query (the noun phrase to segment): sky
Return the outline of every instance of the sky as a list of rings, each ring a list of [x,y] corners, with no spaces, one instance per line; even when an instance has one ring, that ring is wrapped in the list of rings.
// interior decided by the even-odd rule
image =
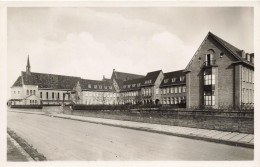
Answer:
[[[25,70],[28,54],[30,58],[31,71],[34,72],[76,76],[88,79],[102,79],[104,74],[107,79],[111,77],[113,69],[118,71],[145,75],[148,72],[160,70],[167,72],[184,69],[209,31],[237,47],[244,50],[249,53],[254,52],[253,44],[254,32],[254,26],[253,22],[254,16],[253,8],[247,7],[116,7],[103,7],[89,8],[85,7],[71,8],[59,7],[47,8],[33,7],[35,8],[14,7],[8,8],[7,15],[7,56],[8,90],[17,78]]]

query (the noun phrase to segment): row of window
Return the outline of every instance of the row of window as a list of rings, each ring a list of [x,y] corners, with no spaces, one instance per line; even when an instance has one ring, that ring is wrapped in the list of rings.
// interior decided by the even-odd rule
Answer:
[[[101,104],[116,104],[115,101],[116,100],[101,100],[95,99],[91,99],[90,100],[86,100],[85,99],[84,104],[90,105]]]
[[[64,100],[66,98],[66,94],[67,94],[69,100],[70,98],[70,94],[69,94],[65,93],[61,93],[61,96],[59,92],[55,92],[57,93],[53,92],[45,92],[45,99],[49,99],[50,98],[50,99],[55,100],[53,99],[58,100],[62,100],[60,99]],[[40,92],[40,98],[44,99],[43,98],[43,92]],[[49,97],[49,93],[50,93],[50,97]]]
[[[30,104],[37,104],[37,100],[30,100]]]
[[[94,85],[94,88],[97,89],[97,88],[102,89],[104,86],[104,89],[112,89],[112,86],[103,85],[105,86],[101,85]],[[92,88],[92,85],[90,84],[88,84],[88,88]]]
[[[112,97],[116,97],[116,93],[101,92],[87,92],[86,91],[85,96],[97,96]]]
[[[140,95],[139,94],[138,91],[133,91],[129,92],[125,92],[123,93],[123,97],[136,96]]]
[[[172,87],[163,88],[161,89],[162,93],[163,94],[176,93],[180,93],[184,92],[182,93],[186,92],[186,86],[174,86]]]
[[[162,98],[162,104],[176,104],[185,103],[186,101],[186,97],[184,96],[182,97],[174,97]]]
[[[177,77],[176,79],[176,77],[172,78],[171,77],[171,82],[176,82]],[[186,76],[180,76],[180,81],[184,81],[185,77]],[[168,83],[169,79],[164,79],[164,83]]]
[[[254,83],[254,71],[246,67],[242,67],[242,77],[244,82]]]
[[[17,91],[17,94],[20,94],[20,91]],[[14,94],[16,94],[16,91],[13,91]]]
[[[35,95],[36,94],[36,90],[27,90],[27,95],[33,95],[31,94]]]
[[[135,88],[136,86],[139,87],[140,87],[141,84],[140,83],[134,84],[136,83],[133,84],[123,85],[124,90],[126,88],[132,88],[130,87]],[[146,82],[146,81],[145,80],[145,82]],[[148,82],[147,81],[147,83],[148,83]]]
[[[151,88],[145,88],[143,89],[142,90],[142,95],[145,96],[151,96],[152,95]]]

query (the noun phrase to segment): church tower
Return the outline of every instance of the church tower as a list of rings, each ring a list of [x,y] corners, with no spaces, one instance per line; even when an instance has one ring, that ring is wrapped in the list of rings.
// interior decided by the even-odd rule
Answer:
[[[29,58],[29,54],[28,56],[26,69],[26,73],[29,74],[31,73],[31,68]]]

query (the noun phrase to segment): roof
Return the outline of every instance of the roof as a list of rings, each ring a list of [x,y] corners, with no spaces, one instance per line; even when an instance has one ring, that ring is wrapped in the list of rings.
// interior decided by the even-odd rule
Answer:
[[[114,71],[116,78],[116,79],[124,81],[129,80],[140,78],[145,76],[142,75],[128,73],[125,73],[116,71]]]
[[[131,80],[124,81],[123,84],[121,91],[129,91],[133,90],[132,91],[140,89],[141,86],[143,82],[144,78],[144,77],[140,78],[139,78]]]
[[[248,59],[242,58],[242,54],[243,50],[239,49],[236,47],[232,45],[226,41],[210,32],[209,31],[209,35],[210,35],[223,46],[230,52],[239,60],[246,63],[251,65],[254,66],[254,64],[248,61],[246,60]]]
[[[155,82],[159,75],[162,71],[163,70],[157,70],[159,71],[155,71],[147,73],[147,74],[143,80],[143,81],[142,85],[145,86],[154,85]]]
[[[244,58],[242,58],[242,54],[243,50],[239,49],[226,41],[221,38],[210,32],[209,31],[207,35],[201,44],[199,48],[200,48],[202,44],[203,46],[204,41],[208,38],[211,37],[221,45],[229,52],[240,62],[244,63],[250,66],[254,67],[254,64],[253,63],[248,61]],[[193,58],[192,58],[188,65],[186,66],[185,70],[188,71],[189,71],[188,68],[190,64],[191,63]],[[193,57],[195,56],[197,52],[197,50],[195,54]],[[253,55],[255,54],[251,54],[249,55]]]
[[[110,83],[110,80],[103,81],[95,80],[84,79],[80,79],[79,82],[82,90],[101,91],[115,91],[114,87],[112,83],[111,81]]]
[[[22,85],[22,79],[20,75],[12,86],[13,87],[21,87]]]
[[[165,73],[164,74],[164,80],[161,82],[160,87],[170,86],[175,85],[186,84],[186,79],[185,75],[184,70],[178,70],[180,71],[176,71]],[[181,76],[184,76],[184,80],[182,82],[180,79]],[[165,79],[169,81],[165,82]],[[174,77],[175,79],[175,80],[173,79]]]
[[[80,77],[67,76],[51,74],[39,73],[30,72],[29,74],[25,72],[22,72],[22,76],[24,85],[38,85],[38,88],[55,89],[73,89],[73,88],[79,79],[80,81]]]

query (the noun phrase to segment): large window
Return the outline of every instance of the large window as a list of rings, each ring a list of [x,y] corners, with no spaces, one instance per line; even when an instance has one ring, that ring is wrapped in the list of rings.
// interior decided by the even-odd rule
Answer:
[[[215,105],[215,69],[209,68],[210,69],[205,69],[204,74],[204,105],[208,106],[212,106]]]

